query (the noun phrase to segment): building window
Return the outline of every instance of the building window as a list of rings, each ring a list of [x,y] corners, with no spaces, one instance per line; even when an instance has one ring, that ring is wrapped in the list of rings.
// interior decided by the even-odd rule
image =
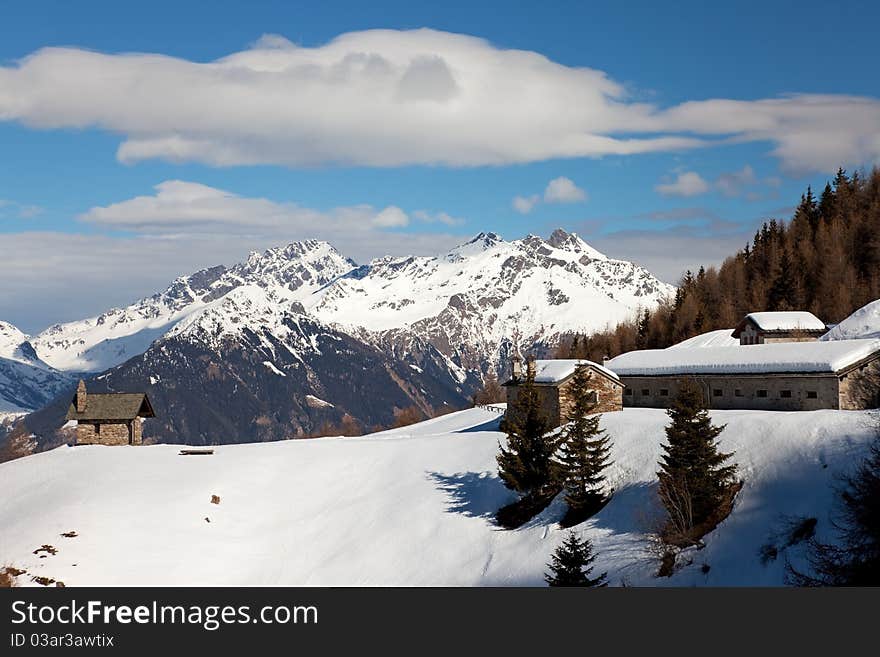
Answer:
[[[723,393],[721,389],[713,389],[713,396],[715,397],[719,397],[723,396]]]
[[[783,398],[791,398],[792,396],[792,391],[790,390],[784,390],[780,391],[780,397]]]
[[[599,402],[599,395],[597,391],[589,391],[587,395],[587,399],[589,403],[591,403],[595,404]]]
[[[742,389],[735,389],[735,393],[734,393],[736,397],[743,397],[743,393]]]
[[[818,397],[817,391],[807,391],[806,395],[808,399],[817,399]]]
[[[650,396],[650,390],[648,389],[642,389],[641,391],[641,395],[645,397]]]
[[[99,436],[100,432],[101,427],[100,423],[96,423],[95,426],[95,434]]]
[[[667,397],[669,394],[669,390],[667,389],[660,389],[659,394],[659,395],[663,397]]]
[[[768,396],[768,392],[766,389],[762,389],[757,391],[757,397],[761,398],[765,398]]]
[[[625,388],[624,393],[625,396],[632,396],[633,394],[633,390],[630,388]]]

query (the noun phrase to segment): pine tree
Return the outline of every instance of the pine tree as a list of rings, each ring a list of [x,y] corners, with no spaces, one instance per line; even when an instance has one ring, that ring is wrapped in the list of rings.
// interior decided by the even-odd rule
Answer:
[[[768,292],[768,299],[767,308],[772,311],[782,311],[794,309],[794,304],[796,283],[795,274],[793,270],[791,259],[787,251],[783,250],[781,254],[775,278]]]
[[[572,530],[563,543],[555,551],[548,566],[551,572],[545,575],[545,581],[552,587],[602,587],[607,586],[606,572],[595,578],[590,578],[593,568],[592,564],[595,560],[591,543],[588,539],[580,540]]]
[[[648,309],[645,308],[638,323],[638,330],[636,342],[636,349],[645,349],[647,346],[651,315]]]
[[[799,572],[789,565],[788,574],[790,582],[797,585],[816,586],[880,586],[880,429],[868,456],[855,473],[845,479],[837,492],[838,506],[834,523],[839,539],[839,544],[829,544],[813,541],[810,545],[808,557],[815,574],[809,575]]]
[[[523,381],[518,387],[517,395],[507,421],[507,447],[499,445],[500,452],[496,458],[499,468],[499,475],[504,483],[509,489],[525,494],[540,493],[553,481],[554,467],[551,459],[557,447],[557,441],[544,436],[551,429],[549,420],[542,410],[538,389],[534,382],[534,372],[530,366]]]
[[[734,481],[736,470],[736,465],[723,465],[733,454],[720,452],[716,440],[725,427],[712,424],[705,404],[702,389],[693,381],[684,381],[678,393],[667,412],[672,422],[666,427],[667,444],[661,457],[658,475],[660,499],[669,514],[669,525],[667,529],[683,537],[687,537],[693,528],[705,522],[717,513],[724,498]]]
[[[577,512],[596,508],[604,499],[603,486],[605,479],[603,472],[609,464],[610,440],[600,425],[601,415],[594,414],[595,402],[592,398],[590,371],[588,367],[578,366],[575,371],[571,385],[571,392],[574,402],[566,418],[567,424],[561,433],[560,477],[566,491],[565,499],[570,509]]]

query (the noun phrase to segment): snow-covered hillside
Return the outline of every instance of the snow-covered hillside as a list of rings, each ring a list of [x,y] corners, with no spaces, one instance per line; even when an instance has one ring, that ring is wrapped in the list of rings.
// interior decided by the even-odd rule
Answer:
[[[667,348],[670,349],[675,349],[698,348],[735,346],[740,344],[739,339],[731,337],[734,329],[721,329],[704,333],[685,340]]]
[[[863,338],[880,338],[880,298],[867,304],[853,313],[819,339],[824,341],[847,340]]]
[[[34,585],[28,576],[45,576],[73,585],[542,585],[546,561],[565,535],[556,523],[564,510],[560,500],[518,531],[501,531],[492,522],[493,511],[513,498],[496,476],[498,412],[473,408],[416,425],[359,438],[332,438],[216,447],[213,456],[180,457],[176,446],[62,448],[0,465],[0,561],[28,571],[18,582]],[[852,468],[863,455],[871,434],[871,413],[832,411],[800,412],[714,411],[713,420],[728,425],[720,440],[724,451],[734,451],[745,483],[731,516],[706,538],[706,548],[685,555],[694,562],[668,579],[654,578],[659,563],[650,550],[646,532],[654,525],[657,461],[667,417],[661,409],[630,409],[605,415],[602,423],[614,440],[610,481],[617,491],[606,508],[576,529],[595,543],[598,571],[608,571],[611,585],[782,585],[785,557],[798,561],[797,548],[783,548],[786,517],[803,515],[817,518],[819,534],[828,536],[833,477]],[[777,560],[763,564],[758,551],[770,544],[781,550]],[[33,552],[46,544],[58,552]]]

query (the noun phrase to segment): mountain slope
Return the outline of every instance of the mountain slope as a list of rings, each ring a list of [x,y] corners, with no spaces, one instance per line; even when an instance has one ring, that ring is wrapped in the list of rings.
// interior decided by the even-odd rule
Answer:
[[[299,302],[309,315],[379,344],[394,343],[400,353],[410,334],[424,340],[467,369],[484,369],[487,360],[496,360],[502,345],[515,339],[522,347],[550,339],[563,331],[601,329],[631,316],[637,308],[654,306],[673,289],[633,263],[609,259],[572,234],[557,229],[548,240],[533,236],[507,243],[494,233],[484,234],[440,257],[381,258],[359,268],[327,243],[312,240],[251,254],[247,261],[230,268],[219,266],[177,279],[165,291],[121,309],[110,310],[97,317],[53,326],[31,339],[38,355],[52,366],[61,370],[99,372],[139,354],[184,320],[241,286],[252,285],[268,290],[285,303]]]
[[[123,308],[112,309],[96,317],[52,326],[31,340],[41,358],[57,369],[90,372],[99,372],[144,352],[154,340],[161,337],[179,322],[242,285],[252,285],[282,291],[288,300],[303,299],[355,266],[325,242],[309,240],[267,250],[261,254],[252,252],[247,261],[228,269],[222,265],[202,270],[191,275],[178,278],[164,291]]]
[[[39,359],[27,335],[11,324],[0,321],[0,412],[17,412],[33,410],[44,406],[60,393],[70,387],[73,377],[55,370]]]
[[[180,457],[172,446],[63,448],[0,465],[0,553],[10,565],[73,585],[541,585],[549,556],[566,535],[556,524],[564,512],[560,499],[519,531],[499,531],[490,518],[496,509],[513,498],[497,477],[498,413],[474,408],[420,424],[361,438],[332,438],[217,447],[211,457]],[[712,411],[713,422],[728,425],[720,438],[720,449],[734,452],[744,484],[730,517],[706,537],[705,549],[686,551],[681,559],[693,562],[666,580],[653,577],[660,565],[647,533],[654,524],[657,462],[668,416],[660,409],[628,409],[602,416],[613,443],[609,484],[617,490],[609,505],[576,530],[594,542],[597,572],[607,571],[611,585],[782,585],[786,559],[802,566],[801,546],[784,547],[787,517],[816,517],[818,537],[830,538],[829,516],[836,474],[852,470],[872,440],[871,413],[836,411],[802,412]],[[58,547],[58,553],[41,560],[32,552],[43,543]],[[778,558],[763,562],[759,554],[766,545],[778,548]],[[79,536],[69,539],[58,536],[73,529]],[[210,504],[212,494],[220,496],[220,505]],[[24,575],[19,583],[35,584]]]
[[[484,233],[441,257],[382,258],[345,276],[307,300],[308,311],[323,320],[349,327],[358,327],[383,334],[387,340],[398,344],[410,334],[418,335],[463,367],[484,369],[486,361],[497,362],[513,342],[526,348],[537,342],[549,342],[559,334],[576,330],[586,332],[614,325],[632,316],[638,308],[654,306],[674,289],[632,263],[607,258],[576,236],[557,229],[546,241],[534,235],[508,243],[493,233]]]
[[[402,410],[414,406],[423,416],[464,406],[490,366],[502,373],[514,348],[527,349],[570,329],[606,326],[656,303],[672,289],[632,263],[609,259],[572,234],[557,230],[546,240],[533,236],[511,242],[486,233],[440,257],[381,258],[359,268],[325,242],[304,241],[250,255],[247,261],[229,268],[219,266],[180,278],[161,293],[90,319],[52,327],[31,340],[38,354],[51,365],[72,372],[93,372],[89,387],[94,390],[147,390],[159,417],[145,423],[145,436],[158,441],[204,443],[269,440],[306,435],[343,422],[362,428],[391,424]],[[39,447],[51,447],[67,439],[57,434],[68,401],[66,397],[22,422],[17,437],[35,435]]]
[[[142,354],[88,381],[89,391],[146,390],[157,416],[144,422],[144,439],[169,443],[212,444],[276,440],[305,436],[345,422],[364,431],[376,425],[389,426],[403,409],[415,406],[425,415],[466,405],[465,383],[469,388],[476,385],[461,372],[450,369],[445,360],[430,347],[418,365],[402,362],[378,348],[302,314],[302,308],[273,289],[244,284],[186,317]],[[19,432],[36,434],[40,446],[56,445],[55,429],[62,424],[68,402],[66,398],[24,419]]]

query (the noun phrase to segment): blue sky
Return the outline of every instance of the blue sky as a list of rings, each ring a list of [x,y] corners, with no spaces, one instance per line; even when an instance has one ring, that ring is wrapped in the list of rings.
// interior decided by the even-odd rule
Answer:
[[[127,303],[198,267],[244,259],[248,250],[310,237],[328,239],[357,261],[383,254],[436,253],[484,229],[510,239],[563,227],[576,231],[609,255],[637,261],[673,283],[685,268],[712,263],[741,246],[764,217],[786,217],[808,183],[820,188],[838,167],[869,167],[880,160],[880,81],[874,30],[880,19],[877,3],[744,2],[610,3],[215,2],[211,4],[176,2],[33,2],[6,5],[0,25],[0,294],[0,317],[30,331]],[[72,292],[84,283],[91,291],[86,301]]]

